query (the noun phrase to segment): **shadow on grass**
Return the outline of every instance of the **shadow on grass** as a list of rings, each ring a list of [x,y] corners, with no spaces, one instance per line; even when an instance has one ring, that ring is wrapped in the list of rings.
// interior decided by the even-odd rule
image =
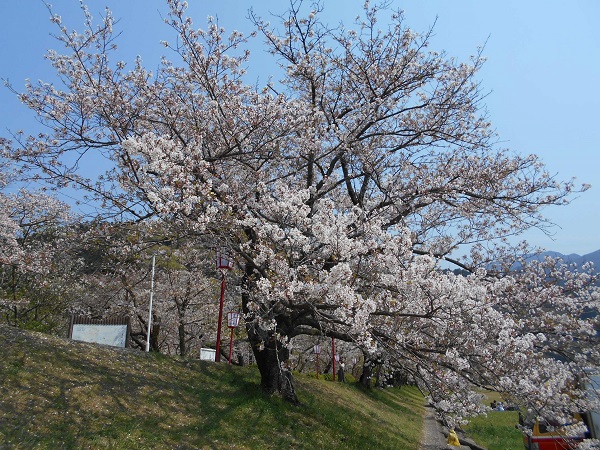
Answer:
[[[411,399],[412,393],[364,393],[354,387],[320,380],[302,379],[299,390],[302,406],[294,406],[276,397],[267,397],[260,391],[258,370],[254,367],[237,367],[196,360],[175,359],[159,355],[82,343],[36,334],[26,333],[0,326],[0,347],[3,353],[0,363],[0,448],[128,449],[165,448],[249,449],[368,448],[417,448],[420,431],[420,412]]]

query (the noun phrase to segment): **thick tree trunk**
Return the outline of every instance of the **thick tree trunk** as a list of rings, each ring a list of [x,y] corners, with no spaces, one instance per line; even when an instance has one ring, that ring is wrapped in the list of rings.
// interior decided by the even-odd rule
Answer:
[[[384,388],[386,384],[384,379],[382,375],[382,368],[383,368],[381,364],[379,364],[377,368],[376,385],[377,388]]]
[[[295,405],[299,403],[295,390],[293,379],[290,369],[289,358],[289,349],[279,340],[277,336],[288,336],[286,330],[282,323],[277,323],[277,330],[263,330],[256,321],[247,320],[246,325],[247,334],[261,377],[261,389],[269,395],[278,394]],[[245,288],[242,294],[242,305],[244,313],[249,313],[248,305],[250,301],[251,282],[253,269],[246,265],[243,283]],[[277,321],[277,316],[273,318]]]
[[[364,387],[370,388],[371,386],[371,381],[373,373],[373,366],[371,361],[366,359],[365,360],[362,372],[359,379],[359,384],[363,386]]]
[[[372,355],[364,354],[364,359],[363,370],[359,380],[359,384],[365,387],[372,387],[372,380],[374,373],[376,367],[380,367],[383,362],[380,355]]]
[[[237,363],[240,366],[244,366],[246,365],[246,361],[244,360],[244,356],[242,352],[238,351],[236,351]]]
[[[275,337],[274,333],[257,331],[254,324],[248,324],[247,328],[249,340],[252,347],[254,356],[261,376],[261,387],[264,392],[270,395],[278,394],[295,405],[299,403],[296,393],[292,375],[289,369],[289,350],[280,343]],[[260,339],[265,336],[267,339]]]
[[[344,364],[340,364],[340,365],[337,371],[337,381],[343,383],[345,383],[345,371]]]
[[[159,337],[161,325],[161,318],[158,316],[153,314],[152,325],[150,336],[150,350],[156,352],[160,352],[159,343]]]
[[[179,352],[180,356],[185,356],[187,351],[186,344],[186,339],[185,326],[184,324],[181,320],[178,326],[179,348]]]

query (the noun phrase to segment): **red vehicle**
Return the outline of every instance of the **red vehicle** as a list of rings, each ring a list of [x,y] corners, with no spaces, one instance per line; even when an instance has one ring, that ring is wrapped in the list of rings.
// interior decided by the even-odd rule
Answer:
[[[551,432],[548,430],[546,425],[542,424],[537,420],[533,426],[531,435],[523,433],[523,439],[526,450],[568,450],[573,449],[588,436],[578,436],[568,435],[564,428],[553,428]],[[581,417],[576,417],[576,419],[581,419]]]
[[[600,439],[600,411],[589,411],[584,413],[575,415],[573,423],[584,422],[588,430],[584,435],[572,435],[565,427],[569,424],[546,424],[536,421],[533,425],[531,435],[524,433],[523,439],[526,450],[569,450],[574,448],[585,439],[591,438],[596,439]],[[585,384],[589,393],[597,398],[600,387],[600,375],[590,374]],[[519,413],[519,421],[521,425],[527,425],[531,426],[531,423],[527,424],[522,415]]]

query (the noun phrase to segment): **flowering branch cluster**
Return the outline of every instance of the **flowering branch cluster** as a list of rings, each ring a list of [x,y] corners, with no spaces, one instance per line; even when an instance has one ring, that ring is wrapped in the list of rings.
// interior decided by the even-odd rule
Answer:
[[[463,245],[498,242],[532,227],[546,227],[542,207],[568,203],[571,192],[587,189],[555,180],[535,155],[521,156],[499,147],[481,105],[483,95],[476,76],[484,61],[480,49],[467,64],[428,49],[429,32],[420,35],[407,27],[400,12],[392,14],[390,26],[382,30],[376,23],[381,11],[367,3],[353,27],[332,28],[321,22],[319,9],[303,14],[303,2],[293,1],[278,30],[251,12],[251,19],[279,64],[283,79],[261,88],[245,84],[245,66],[250,60],[246,37],[237,32],[229,35],[210,17],[206,29],[195,29],[183,1],[167,0],[171,11],[166,23],[179,34],[176,44],[162,43],[174,52],[173,62],[165,58],[155,75],[145,70],[138,59],[128,72],[125,63],[109,63],[114,38],[110,13],[96,29],[88,20],[84,34],[66,31],[56,19],[69,54],[48,53],[64,87],[30,83],[21,98],[53,132],[3,143],[10,156],[64,184],[75,183],[106,204],[107,209],[140,221],[152,216],[182,223],[231,247],[241,264],[242,299],[248,334],[261,370],[263,388],[280,391],[291,385],[281,363],[289,356],[290,340],[299,335],[322,334],[353,342],[366,353],[383,352],[427,390],[434,405],[451,425],[484,409],[474,388],[491,388],[541,414],[566,415],[586,401],[577,384],[598,361],[595,333],[598,297],[591,272],[575,272],[555,261],[524,266],[520,272],[504,276],[485,271],[485,257],[476,244],[470,258],[456,261],[450,255]],[[76,168],[88,153],[109,156],[113,169],[95,181],[85,180]],[[451,261],[472,274],[466,276],[440,270],[440,260]]]

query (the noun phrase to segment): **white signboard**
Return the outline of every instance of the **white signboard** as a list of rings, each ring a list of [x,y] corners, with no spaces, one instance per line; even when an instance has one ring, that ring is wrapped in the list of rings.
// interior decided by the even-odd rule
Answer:
[[[74,324],[72,331],[72,339],[86,342],[95,343],[118,347],[126,347],[127,339],[127,325],[107,325],[85,324]]]
[[[201,348],[200,355],[200,359],[202,360],[215,361],[216,351],[217,350],[206,348]]]

